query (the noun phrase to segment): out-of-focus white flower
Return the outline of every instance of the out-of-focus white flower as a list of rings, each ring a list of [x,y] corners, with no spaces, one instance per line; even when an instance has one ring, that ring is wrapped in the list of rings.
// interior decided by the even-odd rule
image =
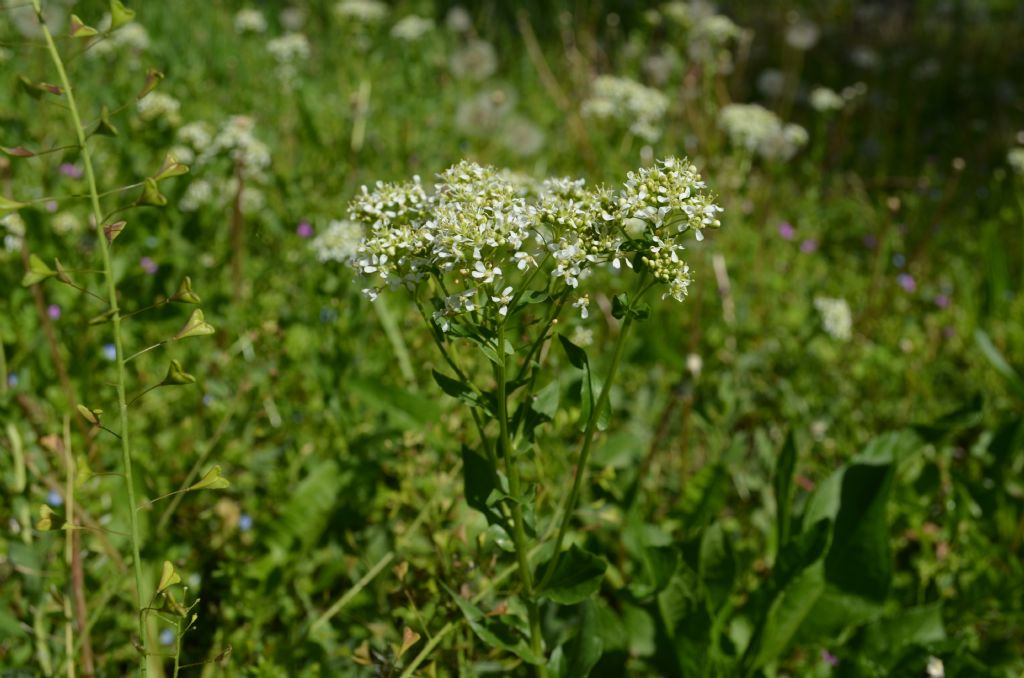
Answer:
[[[822,87],[816,87],[811,91],[809,99],[812,107],[818,112],[823,113],[842,110],[846,103],[843,97],[830,88]]]
[[[214,193],[213,188],[208,181],[201,179],[195,179],[189,183],[179,204],[181,210],[187,212],[193,212],[212,201]]]
[[[880,58],[877,52],[870,47],[860,46],[853,49],[849,55],[852,62],[859,67],[866,70],[875,70],[880,64]]]
[[[363,234],[363,228],[359,223],[349,220],[332,220],[329,224],[327,229],[318,235],[310,244],[319,262],[328,262],[351,263],[358,254],[358,250]]]
[[[446,16],[445,23],[448,29],[457,33],[465,33],[470,31],[473,27],[472,19],[468,11],[461,6],[455,5],[449,10]]]
[[[682,61],[675,49],[668,47],[664,47],[659,53],[650,55],[644,59],[642,66],[644,72],[651,81],[659,86],[664,85],[668,82],[672,75],[681,69],[682,65]]]
[[[758,75],[757,82],[757,90],[764,96],[771,99],[778,98],[784,91],[786,79],[784,74],[781,70],[773,68],[767,68]]]
[[[791,47],[800,51],[806,51],[812,49],[817,43],[820,37],[820,31],[817,25],[808,20],[797,20],[788,27],[785,34],[786,43]]]
[[[1017,147],[1010,150],[1007,154],[1007,161],[1016,175],[1024,177],[1024,147]]]
[[[696,353],[691,353],[687,355],[686,364],[686,369],[695,377],[699,376],[702,371],[703,365],[702,357]]]
[[[335,5],[335,13],[340,17],[364,23],[373,23],[381,21],[387,16],[389,9],[385,3],[374,0],[343,0]]]
[[[524,117],[517,115],[512,115],[502,127],[500,139],[503,146],[512,154],[522,157],[529,157],[535,155],[543,148],[545,141],[545,134],[536,124]]]
[[[943,662],[940,658],[932,656],[928,660],[926,667],[926,671],[928,678],[944,678],[945,674],[944,666]]]
[[[306,10],[299,7],[289,7],[280,11],[279,16],[279,20],[286,31],[293,32],[299,32],[304,27],[307,17]]]
[[[841,95],[846,102],[852,102],[866,95],[868,88],[864,82],[858,82],[853,85],[842,88]]]
[[[153,121],[161,118],[173,125],[179,121],[180,102],[172,96],[160,91],[152,91],[138,101],[137,108],[140,118],[145,121]]]
[[[584,294],[571,304],[580,311],[580,315],[582,319],[587,319],[589,315],[589,307],[590,299],[588,294]]]
[[[271,159],[269,148],[254,135],[255,122],[250,116],[237,115],[230,117],[205,150],[198,156],[197,163],[201,165],[209,162],[220,153],[227,153],[232,160],[241,164],[250,178],[260,178],[263,172],[270,165]]]
[[[776,114],[757,104],[729,104],[720,111],[719,125],[726,133],[732,144],[746,149],[768,160],[787,160],[794,156],[799,149],[806,144],[809,138],[805,128],[794,124],[784,124]]]
[[[497,56],[493,46],[486,41],[473,39],[465,47],[453,53],[449,59],[449,69],[454,76],[477,81],[485,80],[496,72],[498,64]]]
[[[656,141],[661,136],[661,125],[668,108],[668,99],[664,94],[630,79],[604,75],[595,79],[590,97],[583,102],[581,110],[584,116],[602,120],[612,120],[624,125],[633,135],[650,142]]]
[[[5,251],[10,252],[18,252],[22,249],[26,226],[24,220],[16,211],[0,218],[0,226],[4,236],[3,242]]]
[[[814,306],[821,315],[823,328],[828,335],[840,341],[848,341],[852,335],[852,318],[849,306],[845,299],[824,297],[816,297],[814,301]]]
[[[486,137],[495,133],[500,127],[507,116],[515,109],[515,97],[505,89],[495,89],[488,91],[482,92],[471,98],[461,102],[457,108],[455,122],[457,127],[463,134],[473,137]]]
[[[391,29],[390,34],[394,38],[410,42],[416,41],[434,30],[434,23],[432,19],[426,18],[416,15],[408,15],[397,22]]]
[[[143,25],[137,22],[131,22],[118,28],[118,29],[93,43],[86,54],[95,57],[117,52],[123,49],[127,49],[136,52],[146,51],[150,45],[150,39],[148,33]],[[106,14],[96,26],[99,31],[108,31],[111,24],[110,14]]]
[[[309,59],[310,53],[310,44],[306,36],[301,33],[289,33],[267,42],[267,49],[276,61],[281,65],[291,64],[296,61]]]
[[[213,140],[214,131],[210,125],[203,121],[195,121],[186,124],[179,128],[177,132],[177,139],[181,142],[188,145],[195,151],[204,151],[209,147]]]
[[[234,27],[236,32],[240,34],[251,33],[264,33],[267,29],[267,22],[264,16],[260,11],[250,8],[246,8],[237,12],[234,18]]]
[[[71,234],[79,232],[83,229],[84,223],[77,215],[69,211],[61,211],[54,216],[52,223],[54,231],[61,234]]]
[[[582,325],[577,325],[573,330],[571,337],[571,341],[578,346],[585,347],[592,345],[594,341],[593,330],[589,327]]]

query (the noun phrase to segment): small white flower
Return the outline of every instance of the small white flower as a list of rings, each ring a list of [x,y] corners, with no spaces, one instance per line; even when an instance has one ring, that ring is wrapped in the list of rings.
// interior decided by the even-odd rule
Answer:
[[[240,34],[251,33],[264,33],[267,29],[267,23],[263,14],[255,9],[248,8],[238,11],[234,18],[234,25],[236,32]]]
[[[486,284],[492,283],[495,277],[501,275],[501,270],[498,266],[489,267],[479,260],[474,263],[474,269],[471,273],[472,277],[477,279]]]
[[[943,661],[939,658],[933,656],[928,659],[926,670],[928,678],[944,678],[945,674]]]
[[[497,296],[492,296],[491,299],[495,304],[501,304],[498,312],[502,317],[506,317],[508,313],[508,306],[511,302],[513,294],[513,288],[509,285]]]
[[[695,377],[699,376],[703,367],[703,361],[700,355],[696,353],[691,353],[687,355],[686,364],[686,369]]]
[[[585,294],[580,297],[572,304],[574,308],[580,309],[580,314],[582,319],[587,319],[589,315],[588,307],[590,302],[589,295]]]

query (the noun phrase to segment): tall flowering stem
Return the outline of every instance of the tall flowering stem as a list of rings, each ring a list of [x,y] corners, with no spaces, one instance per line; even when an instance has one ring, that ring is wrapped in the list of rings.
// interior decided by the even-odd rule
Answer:
[[[89,198],[101,254],[116,354],[117,381],[116,386],[118,400],[123,471],[128,499],[130,532],[137,603],[140,640],[145,648],[147,637],[144,620],[143,575],[140,551],[141,540],[139,531],[133,471],[131,437],[126,390],[127,379],[116,283],[111,261],[110,248],[104,229],[104,220],[87,138],[71,84],[62,59],[46,23],[39,0],[31,0],[35,11],[53,64],[58,73],[75,131],[84,166]],[[146,660],[145,656],[141,660],[140,672],[145,673]]]
[[[350,219],[365,229],[363,240],[346,259],[363,277],[370,299],[390,290],[404,290],[413,298],[451,373],[433,372],[443,391],[469,404],[483,451],[465,464],[490,470],[466,476],[474,484],[475,499],[467,498],[499,533],[506,533],[513,545],[529,629],[528,643],[501,646],[537,667],[538,676],[547,673],[540,605],[546,600],[568,605],[581,600],[578,587],[560,586],[554,580],[573,513],[581,493],[590,453],[633,323],[647,315],[641,301],[648,290],[659,285],[665,297],[684,300],[690,280],[689,268],[682,256],[685,241],[719,225],[719,208],[691,162],[670,158],[653,167],[631,172],[620,189],[588,188],[582,179],[560,178],[537,181],[464,161],[441,173],[431,192],[418,177],[409,182],[364,187],[350,205]],[[565,494],[551,558],[536,581],[531,558],[543,541],[533,520],[531,479],[523,477],[518,458],[531,448],[537,427],[550,420],[552,413],[537,402],[535,389],[548,355],[543,349],[569,303],[585,322],[590,301],[589,283],[601,271],[612,276],[636,276],[633,293],[616,297],[612,313],[622,321],[609,367],[594,403],[586,351],[560,335],[572,366],[585,371],[584,433],[576,461],[575,478]],[[493,387],[473,381],[487,363],[493,376]],[[468,344],[476,347],[469,357],[455,355]],[[465,614],[471,603],[455,597]],[[497,636],[484,634],[481,638],[489,643]]]

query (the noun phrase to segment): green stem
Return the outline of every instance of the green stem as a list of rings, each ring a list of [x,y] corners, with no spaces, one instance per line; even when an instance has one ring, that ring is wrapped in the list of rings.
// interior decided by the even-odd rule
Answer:
[[[111,262],[110,247],[103,231],[103,216],[91,156],[71,84],[52,36],[44,20],[39,0],[32,0],[49,53],[60,78],[81,151],[99,245],[101,252],[109,302],[113,314],[112,318],[118,377],[117,389],[121,428],[120,436],[127,494],[136,592],[139,610],[138,630],[143,647],[147,647],[147,637],[142,613],[143,577],[140,549],[140,541],[132,464],[132,455],[126,394],[126,371],[116,286]],[[147,660],[144,656],[140,662],[140,674],[146,675]]]
[[[74,548],[74,507],[75,503],[74,488],[74,474],[75,468],[71,450],[70,419],[65,415],[63,423],[63,438],[66,476],[65,491],[66,519],[67,528],[65,532],[65,562],[68,573],[68,586],[64,598],[66,674],[68,678],[75,678],[75,649],[73,626],[73,617],[71,605],[73,583],[73,576],[72,572]]]
[[[533,580],[529,560],[521,501],[522,492],[518,466],[513,458],[513,449],[509,432],[509,426],[507,400],[507,361],[505,353],[504,323],[500,323],[498,328],[496,349],[499,359],[496,367],[498,416],[500,431],[500,447],[503,455],[512,498],[510,505],[513,521],[513,539],[529,617],[531,650],[537,655],[543,657],[543,642],[541,631],[539,608],[534,593]],[[546,668],[542,664],[536,667],[538,676],[546,676]]]
[[[564,506],[561,520],[556,538],[551,562],[546,568],[538,588],[543,589],[556,569],[561,555],[561,550],[579,495],[585,475],[591,448],[600,414],[607,405],[611,386],[620,364],[627,338],[634,318],[633,308],[643,293],[636,295],[626,313],[621,325],[610,366],[603,382],[599,396],[591,411],[584,433],[584,437],[578,457],[573,484]]]

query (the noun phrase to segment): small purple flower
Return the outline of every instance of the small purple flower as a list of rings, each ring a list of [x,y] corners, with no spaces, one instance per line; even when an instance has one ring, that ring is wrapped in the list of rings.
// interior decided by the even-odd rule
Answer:
[[[159,638],[160,643],[165,646],[170,646],[174,644],[176,639],[176,634],[172,629],[166,628],[161,631]]]
[[[828,650],[822,649],[820,654],[822,661],[829,665],[831,667],[835,667],[839,664],[839,660],[836,656],[831,654]]]
[[[901,253],[894,253],[892,256],[892,264],[897,268],[903,268],[906,262],[905,256]]]
[[[946,309],[950,304],[950,299],[948,295],[940,293],[934,297],[934,302],[937,307],[941,309]]]
[[[103,346],[103,354],[106,359],[110,361],[114,361],[117,357],[117,352],[116,347],[113,343],[108,343]]]
[[[911,293],[915,292],[917,287],[916,281],[910,274],[902,273],[897,278],[899,284],[906,292]]]
[[[53,200],[45,202],[45,207],[48,213],[56,213],[58,209],[59,205],[58,205],[57,201],[51,201]]]
[[[296,229],[296,233],[299,237],[304,238],[308,238],[312,236],[314,232],[312,225],[305,221],[299,223]]]
[[[253,525],[253,521],[251,516],[246,513],[242,513],[239,519],[239,529],[243,532],[249,531]]]
[[[7,383],[8,387],[13,388],[17,386],[19,382],[19,378],[17,373],[10,373],[7,378]]]
[[[150,275],[154,275],[159,269],[159,265],[152,259],[148,256],[143,256],[140,261],[140,265],[145,272]]]
[[[779,224],[778,229],[779,236],[785,240],[790,241],[794,239],[795,235],[795,228],[788,222],[783,222]]]
[[[59,320],[62,314],[62,310],[60,306],[56,304],[50,304],[47,309],[47,314],[51,320]]]
[[[800,248],[801,252],[806,253],[812,253],[816,252],[818,248],[818,244],[816,240],[812,239],[806,239],[802,241]]]
[[[62,163],[59,168],[60,173],[65,176],[74,179],[80,179],[83,175],[83,170],[76,165],[71,163]]]
[[[53,507],[58,507],[64,504],[63,499],[59,492],[55,490],[50,490],[47,495],[47,499],[46,500],[47,504]]]

